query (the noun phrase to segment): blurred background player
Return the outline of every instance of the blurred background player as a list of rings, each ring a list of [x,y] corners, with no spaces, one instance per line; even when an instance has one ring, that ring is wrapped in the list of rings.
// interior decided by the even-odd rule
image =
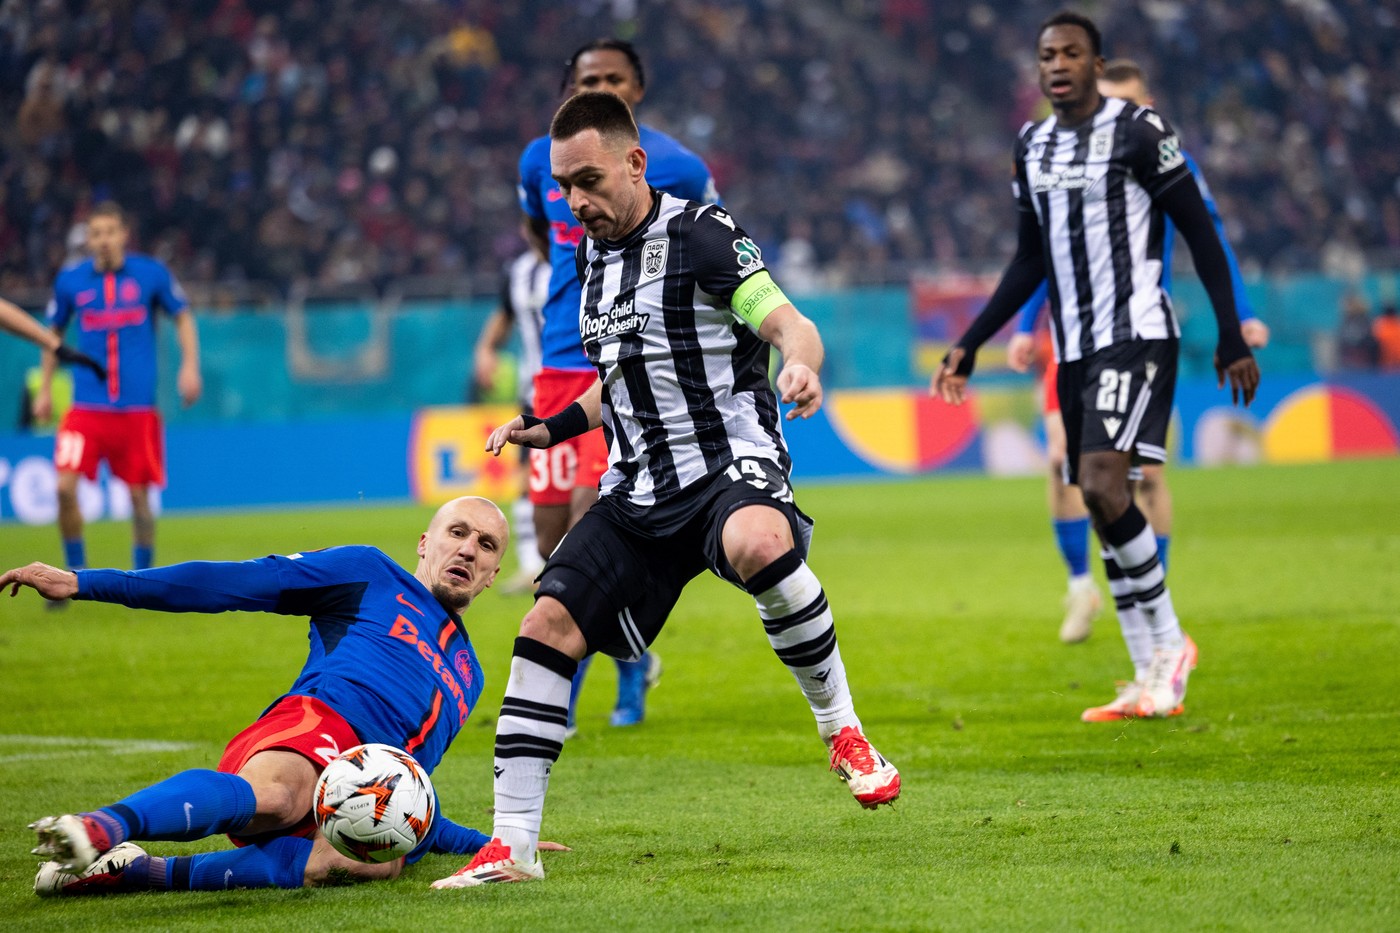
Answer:
[[[0,575],[0,589],[30,586],[47,599],[91,600],[169,612],[251,611],[310,616],[310,654],[293,686],[229,743],[215,770],[187,770],[95,811],[44,818],[33,824],[39,843],[34,853],[51,860],[42,865],[34,883],[39,895],[272,887],[297,888],[326,881],[334,874],[360,881],[396,877],[404,861],[368,865],[342,856],[319,834],[312,812],[314,786],[325,764],[356,744],[377,742],[405,749],[431,774],[476,705],[485,680],[461,615],[494,580],[510,533],[503,513],[485,498],[463,496],[437,510],[417,544],[418,563],[412,575],[374,547],[348,546],[240,562],[192,562],[141,571],[95,570],[68,572],[37,563]],[[429,851],[463,854],[479,850],[488,837],[444,818],[439,809],[434,826],[411,860]],[[191,840],[227,832],[237,849],[170,858],[153,857],[128,840]]]
[[[1037,33],[1037,54],[1041,92],[1052,102],[1052,116],[1023,126],[1016,141],[1014,193],[1019,207],[1018,249],[987,305],[954,346],[935,375],[930,389],[952,405],[962,403],[977,349],[1010,319],[1046,279],[1059,366],[1056,385],[1066,434],[1066,479],[1079,487],[1104,550],[1105,569],[1135,673],[1110,703],[1083,711],[1085,722],[1179,715],[1198,652],[1177,618],[1151,526],[1134,502],[1129,475],[1134,462],[1164,462],[1176,379],[1180,329],[1162,279],[1165,217],[1185,236],[1217,321],[1216,375],[1222,388],[1228,380],[1233,402],[1251,403],[1259,382],[1259,368],[1241,334],[1227,258],[1174,131],[1155,111],[1101,95],[1096,84],[1104,69],[1099,29],[1086,16],[1066,11],[1048,18]]]
[[[1065,433],[1055,386],[1057,368],[1048,331],[1036,327],[1049,285],[1044,282],[1018,314],[1017,329],[1008,346],[1008,364],[1017,372],[1027,372],[1035,361],[1043,365],[1042,400],[1048,460],[1048,499],[1056,541],[1069,577],[1060,639],[1068,644],[1087,640],[1103,601],[1089,570],[1089,515],[1079,488],[1064,482]],[[1270,329],[1254,314],[1234,253],[1229,244],[1222,217],[1198,164],[1184,149],[1180,151],[1197,182],[1227,258],[1242,335],[1250,348],[1266,347]],[[1172,524],[1171,494],[1166,482],[1164,464],[1144,463],[1135,490],[1136,500],[1155,532],[1161,564],[1166,569]],[[1155,106],[1142,67],[1129,59],[1116,59],[1107,63],[1097,84],[1101,96],[1124,99],[1142,108]],[[1168,217],[1162,260],[1162,287],[1170,293],[1174,231]]]
[[[520,202],[529,223],[531,237],[550,258],[552,270],[543,316],[541,370],[536,379],[535,416],[547,418],[564,410],[598,378],[584,352],[579,327],[581,293],[574,254],[585,233],[550,173],[548,134],[531,141],[520,158]],[[568,531],[598,498],[598,482],[607,469],[607,451],[601,428],[552,448],[531,450],[530,494],[535,510],[535,525],[541,555],[547,559]],[[637,51],[627,41],[605,38],[584,44],[567,60],[561,90],[566,95],[584,91],[607,91],[624,100],[633,111],[645,95],[645,71]],[[709,169],[699,157],[664,133],[640,123],[641,146],[648,152],[647,182],[681,199],[718,203],[718,194]],[[637,661],[617,661],[619,681],[617,701],[609,722],[616,727],[637,724],[644,718],[646,690],[660,677],[660,659],[650,650]],[[577,700],[588,666],[587,659],[578,669],[569,706],[569,729],[574,731]]]
[[[511,263],[503,279],[499,302],[480,333],[474,351],[473,380],[478,397],[485,397],[496,387],[502,366],[501,353],[514,330],[520,334],[521,353],[516,370],[516,394],[523,413],[533,414],[534,379],[540,368],[540,338],[543,306],[548,293],[550,270],[547,254],[530,237],[531,245]],[[502,593],[514,594],[532,591],[535,579],[544,564],[534,526],[534,511],[528,488],[529,459],[523,447],[521,453],[522,492],[512,507],[512,526],[516,531],[514,548],[518,567],[516,574],[502,586]]]
[[[74,405],[63,417],[56,437],[54,461],[58,474],[59,523],[65,563],[72,571],[86,567],[82,516],[77,499],[80,475],[95,481],[100,462],[106,460],[112,474],[130,487],[133,525],[133,568],[142,570],[153,564],[155,521],[150,502],[150,488],[165,486],[163,433],[156,405],[157,360],[156,310],[174,319],[181,356],[176,386],[183,405],[192,405],[202,392],[197,329],[184,294],[171,272],[155,258],[126,251],[128,228],[121,208],[109,201],[95,205],[87,224],[87,245],[92,257],[59,272],[47,313],[48,324],[60,335],[74,319],[78,328],[77,347],[106,367],[105,379],[87,368],[74,374]],[[46,422],[52,414],[52,378],[58,355],[45,351],[41,379],[32,404],[36,422]]]

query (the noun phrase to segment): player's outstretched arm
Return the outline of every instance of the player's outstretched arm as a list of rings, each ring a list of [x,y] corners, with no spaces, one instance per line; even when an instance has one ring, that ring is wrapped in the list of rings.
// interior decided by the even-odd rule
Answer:
[[[30,586],[46,599],[55,601],[70,598],[78,593],[78,584],[76,574],[37,561],[26,566],[9,570],[0,576],[0,592],[9,587],[11,597],[16,596],[22,586]]]
[[[21,308],[6,300],[0,298],[0,328],[32,342],[46,350],[57,350],[61,342],[59,335],[33,318]]]
[[[1187,241],[1198,274],[1209,296],[1217,320],[1218,340],[1214,362],[1219,386],[1229,383],[1233,403],[1248,405],[1252,402],[1260,380],[1258,366],[1241,332],[1228,261],[1194,178],[1189,175],[1157,195],[1156,202],[1168,215]]]
[[[820,409],[823,401],[823,391],[818,372],[824,359],[824,349],[819,332],[814,323],[803,315],[791,303],[785,303],[768,314],[759,328],[759,336],[777,348],[783,357],[783,366],[776,382],[782,403],[795,405],[786,416],[787,420],[810,417]]]
[[[493,430],[487,439],[485,450],[498,457],[508,443],[535,448],[548,448],[566,439],[580,435],[601,425],[601,381],[595,380],[591,387],[573,403],[560,412],[546,419],[520,415]]]
[[[1021,210],[1019,218],[1017,251],[983,310],[956,343],[931,380],[930,393],[941,397],[951,404],[960,404],[967,380],[974,370],[976,351],[1017,313],[1045,280],[1044,254],[1038,219],[1031,210]]]

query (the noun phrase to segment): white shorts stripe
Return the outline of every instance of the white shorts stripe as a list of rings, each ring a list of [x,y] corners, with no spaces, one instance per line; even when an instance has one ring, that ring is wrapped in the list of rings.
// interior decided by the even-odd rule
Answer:
[[[645,652],[645,644],[635,623],[632,618],[629,608],[624,607],[618,615],[620,629],[627,641],[631,650],[631,656],[628,660],[639,660]]]
[[[1152,394],[1150,389],[1144,387],[1138,397],[1122,434],[1114,445],[1119,451],[1127,451],[1131,449]]]

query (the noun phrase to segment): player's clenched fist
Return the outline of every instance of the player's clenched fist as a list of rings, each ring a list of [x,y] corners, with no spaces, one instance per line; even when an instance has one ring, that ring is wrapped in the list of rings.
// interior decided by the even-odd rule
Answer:
[[[16,596],[21,586],[32,587],[47,599],[56,601],[73,597],[79,592],[76,574],[37,561],[24,567],[12,569],[0,576],[0,593],[7,587],[11,588],[10,596]]]

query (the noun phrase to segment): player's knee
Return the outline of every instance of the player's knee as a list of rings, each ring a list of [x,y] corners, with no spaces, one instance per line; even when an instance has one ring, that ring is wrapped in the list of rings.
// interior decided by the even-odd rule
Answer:
[[[1126,489],[1103,481],[1102,476],[1081,476],[1080,484],[1085,506],[1101,525],[1111,522],[1120,516],[1130,501]]]
[[[582,658],[587,651],[586,642],[575,620],[564,605],[552,597],[541,596],[521,622],[520,637],[537,641],[577,659]]]
[[[70,502],[76,502],[80,476],[77,472],[59,472],[56,490],[61,501]]]
[[[726,536],[724,541],[726,558],[742,580],[747,581],[794,548],[789,529],[784,525],[745,536]]]
[[[1161,492],[1163,484],[1159,471],[1143,469],[1142,478],[1138,481],[1137,490],[1140,495],[1149,499],[1156,496]]]
[[[255,818],[263,825],[291,826],[300,821],[307,811],[309,801],[295,789],[283,783],[261,782],[252,784],[256,803]]]

